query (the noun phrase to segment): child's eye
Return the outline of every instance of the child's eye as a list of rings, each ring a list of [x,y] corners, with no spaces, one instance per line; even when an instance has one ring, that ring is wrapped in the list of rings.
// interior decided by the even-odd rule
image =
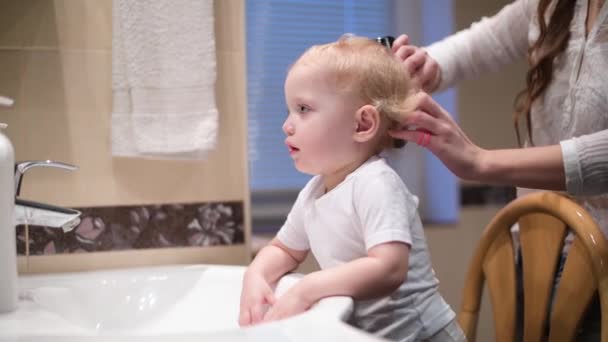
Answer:
[[[303,105],[298,105],[298,111],[301,113],[305,113],[310,111],[310,110],[307,106]]]

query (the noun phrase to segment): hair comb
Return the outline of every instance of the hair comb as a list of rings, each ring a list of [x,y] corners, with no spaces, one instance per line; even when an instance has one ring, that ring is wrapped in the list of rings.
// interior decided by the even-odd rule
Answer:
[[[386,47],[390,50],[392,47],[393,43],[395,40],[396,39],[392,36],[388,35],[387,36],[377,37],[376,40],[378,43]]]

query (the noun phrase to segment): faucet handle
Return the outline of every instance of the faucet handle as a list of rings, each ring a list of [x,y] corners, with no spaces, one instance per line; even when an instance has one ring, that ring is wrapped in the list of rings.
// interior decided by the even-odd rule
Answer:
[[[22,179],[25,173],[30,169],[34,167],[51,167],[63,169],[70,171],[76,170],[78,167],[70,164],[49,160],[36,160],[32,161],[27,161],[19,162],[15,164],[15,197],[17,197],[20,193]]]

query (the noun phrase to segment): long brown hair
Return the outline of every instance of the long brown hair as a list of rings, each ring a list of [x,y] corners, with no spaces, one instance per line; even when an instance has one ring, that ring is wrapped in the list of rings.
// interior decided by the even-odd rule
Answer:
[[[519,147],[522,143],[519,130],[519,119],[525,114],[528,137],[530,142],[533,146],[532,134],[531,109],[532,104],[546,89],[552,80],[554,59],[566,49],[570,36],[570,23],[573,17],[576,0],[557,0],[555,6],[548,23],[545,21],[545,15],[549,6],[554,0],[540,0],[537,9],[537,14],[540,32],[537,40],[528,50],[528,62],[530,67],[526,75],[526,88],[518,94],[515,100],[515,111],[513,115],[513,119]]]

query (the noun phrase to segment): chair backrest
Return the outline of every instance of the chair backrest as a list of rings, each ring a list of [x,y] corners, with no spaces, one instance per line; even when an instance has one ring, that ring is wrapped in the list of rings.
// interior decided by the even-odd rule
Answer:
[[[463,299],[458,320],[469,342],[475,341],[482,292],[486,279],[492,304],[495,325],[496,341],[514,341],[516,326],[516,279],[514,250],[510,229],[513,224],[519,222],[523,275],[524,304],[523,333],[525,342],[542,341],[546,322],[550,319],[549,341],[573,341],[579,323],[595,292],[599,289],[600,304],[603,313],[608,309],[608,245],[597,225],[588,212],[571,200],[554,192],[538,192],[517,198],[499,211],[486,228],[477,247],[466,278]],[[547,314],[556,268],[563,246],[563,241],[567,231],[566,227],[571,228],[576,236],[569,250],[549,318]],[[601,341],[608,342],[608,315],[601,314]]]

